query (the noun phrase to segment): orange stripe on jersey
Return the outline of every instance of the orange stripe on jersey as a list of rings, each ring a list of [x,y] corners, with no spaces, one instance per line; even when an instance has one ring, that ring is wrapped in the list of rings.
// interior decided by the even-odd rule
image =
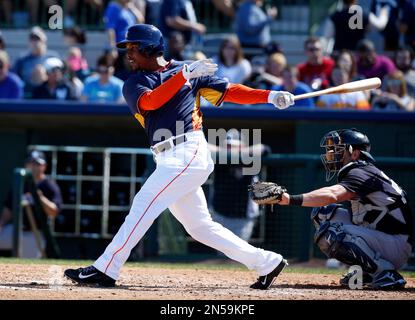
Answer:
[[[241,104],[249,104],[268,103],[268,98],[270,91],[268,90],[253,89],[243,85],[239,84],[230,84],[226,92],[223,100],[226,102],[229,102]]]
[[[176,74],[167,81],[155,89],[147,91],[138,99],[137,105],[140,111],[147,111],[156,110],[163,106],[166,103],[182,88],[186,81],[181,71]]]

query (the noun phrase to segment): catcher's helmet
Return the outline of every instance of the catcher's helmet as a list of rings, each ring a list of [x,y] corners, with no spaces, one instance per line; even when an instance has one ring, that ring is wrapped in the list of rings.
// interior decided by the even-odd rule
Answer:
[[[159,56],[163,55],[164,49],[164,41],[163,36],[160,30],[153,25],[145,24],[137,24],[128,28],[125,39],[117,43],[117,48],[121,49],[125,49],[128,43],[137,44],[139,49],[140,53],[147,57]]]
[[[366,135],[356,129],[352,128],[353,129],[343,129],[329,132],[321,140],[320,146],[326,150],[326,153],[321,155],[321,159],[326,170],[326,180],[328,181],[332,179],[335,175],[343,166],[343,161],[344,153],[346,150],[351,153],[355,150],[361,150],[361,159],[370,162],[374,162],[375,160],[370,153],[370,141]]]

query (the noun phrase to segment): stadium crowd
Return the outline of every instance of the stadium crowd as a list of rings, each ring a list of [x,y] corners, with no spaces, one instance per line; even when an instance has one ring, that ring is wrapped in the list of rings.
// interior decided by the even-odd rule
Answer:
[[[371,12],[363,14],[363,28],[352,29],[348,23],[352,14],[348,12],[351,6],[359,3],[354,0],[343,0],[343,5],[325,21],[321,37],[309,37],[304,44],[304,61],[297,65],[291,65],[284,51],[284,44],[272,40],[271,25],[278,16],[278,10],[273,7],[264,8],[262,0],[220,1],[211,0],[212,4],[224,16],[233,19],[234,32],[223,40],[214,56],[210,56],[219,66],[218,75],[234,83],[244,83],[257,88],[290,91],[296,95],[364,78],[378,77],[383,80],[383,88],[369,93],[340,94],[299,101],[295,107],[368,110],[373,109],[414,111],[415,107],[415,23],[415,0],[392,1],[372,0]],[[96,60],[95,65],[88,65],[81,48],[87,41],[86,34],[75,22],[71,15],[79,1],[68,1],[63,38],[68,49],[65,58],[48,49],[46,33],[38,26],[31,28],[28,37],[28,49],[11,65],[7,50],[7,44],[0,32],[0,98],[11,99],[48,99],[111,103],[123,103],[122,86],[129,73],[128,62],[124,51],[117,50],[115,44],[123,38],[128,27],[137,23],[156,24],[166,37],[167,58],[176,60],[199,59],[208,56],[203,51],[203,35],[209,31],[197,16],[191,0],[122,0],[112,1],[90,0],[85,3],[90,6],[103,6],[103,20],[108,38],[106,49]],[[384,39],[384,49],[378,53],[375,44],[365,36],[371,28],[379,31]],[[36,13],[39,9],[38,1],[28,1],[29,16],[31,23],[36,23]],[[7,22],[11,15],[12,1],[3,1],[3,19]],[[247,54],[248,49],[255,49],[260,55]],[[49,0],[46,4],[51,6],[59,1]]]

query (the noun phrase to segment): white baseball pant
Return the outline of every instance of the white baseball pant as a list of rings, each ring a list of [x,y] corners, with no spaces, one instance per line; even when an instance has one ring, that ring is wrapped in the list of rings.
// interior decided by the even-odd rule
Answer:
[[[230,231],[212,220],[201,185],[207,180],[214,167],[207,145],[206,140],[202,131],[195,131],[186,134],[187,141],[176,146],[155,156],[157,165],[155,170],[147,180],[135,197],[129,213],[119,230],[104,252],[94,263],[94,267],[114,279],[118,279],[122,267],[128,258],[131,251],[137,244],[155,220],[167,207],[194,239],[204,244],[222,252],[230,258],[243,264],[251,270],[255,270],[260,277],[269,273],[282,261],[282,255],[254,247],[238,237]]]

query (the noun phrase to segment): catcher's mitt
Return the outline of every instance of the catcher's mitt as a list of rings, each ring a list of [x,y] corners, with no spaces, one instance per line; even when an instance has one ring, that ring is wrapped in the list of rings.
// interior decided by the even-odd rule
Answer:
[[[255,203],[262,205],[267,204],[272,204],[276,201],[281,201],[283,193],[287,192],[286,188],[275,183],[267,182],[256,182],[248,187],[248,191],[251,192],[251,197]]]

